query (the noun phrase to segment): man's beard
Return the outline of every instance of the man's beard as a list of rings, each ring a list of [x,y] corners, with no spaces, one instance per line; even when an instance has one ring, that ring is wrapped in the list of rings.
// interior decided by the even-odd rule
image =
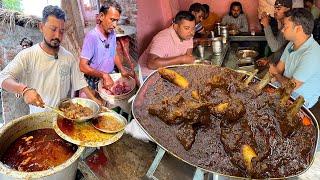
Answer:
[[[238,18],[240,16],[238,15],[236,16],[232,15],[233,18]]]
[[[44,42],[45,42],[47,46],[53,49],[58,49],[60,45],[60,40],[58,39],[54,39],[49,42],[51,43],[47,42],[47,41],[44,37]]]

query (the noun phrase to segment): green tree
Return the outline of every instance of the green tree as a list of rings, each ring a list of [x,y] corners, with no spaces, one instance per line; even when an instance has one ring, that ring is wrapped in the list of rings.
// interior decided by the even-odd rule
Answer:
[[[21,1],[22,0],[2,0],[3,2],[2,1],[3,8],[17,11],[22,12]]]

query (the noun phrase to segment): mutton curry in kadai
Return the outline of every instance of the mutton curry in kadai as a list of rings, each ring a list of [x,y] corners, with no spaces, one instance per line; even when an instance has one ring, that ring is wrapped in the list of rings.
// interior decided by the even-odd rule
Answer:
[[[267,75],[258,83],[251,84],[253,76],[246,78],[243,74],[227,69],[209,66],[182,66],[168,69],[160,69],[155,76],[161,76],[151,84],[146,83],[148,87],[145,93],[142,107],[136,110],[141,124],[155,140],[167,149],[190,163],[212,171],[232,176],[258,178],[286,177],[298,174],[306,169],[312,160],[316,142],[316,131],[310,119],[306,118],[310,123],[304,123],[297,115],[304,101],[301,96],[289,106],[287,102],[293,89],[292,83],[288,83],[285,87],[272,93],[264,89],[271,77]]]

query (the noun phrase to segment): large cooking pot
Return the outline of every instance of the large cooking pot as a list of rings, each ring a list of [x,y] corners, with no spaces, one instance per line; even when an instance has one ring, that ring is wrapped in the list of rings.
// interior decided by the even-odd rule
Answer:
[[[222,165],[229,163],[227,158],[223,158],[218,161],[216,157],[226,156],[218,152],[224,152],[223,148],[220,143],[213,139],[213,134],[220,134],[220,130],[217,128],[202,130],[197,132],[196,139],[193,144],[191,149],[186,150],[176,138],[176,132],[179,127],[177,126],[170,126],[165,123],[155,116],[149,115],[147,105],[158,102],[161,102],[162,97],[168,95],[169,97],[179,92],[184,93],[179,87],[172,85],[168,82],[163,86],[157,86],[157,82],[164,81],[159,74],[157,70],[148,77],[138,91],[132,105],[133,114],[142,128],[159,146],[179,159],[191,165],[209,172],[213,173],[222,177],[243,178],[238,176],[228,174],[225,166]],[[201,88],[200,84],[213,75],[221,71],[221,67],[210,66],[206,65],[180,65],[168,67],[173,70],[174,70],[183,75],[191,82],[188,84],[194,88]],[[299,113],[311,119],[315,134],[315,136],[312,141],[312,146],[313,148],[310,157],[310,164],[300,173],[290,177],[297,176],[307,171],[313,162],[319,137],[319,130],[317,120],[307,108],[302,107]],[[212,127],[219,127],[221,121],[212,121]],[[269,178],[272,179],[283,179],[283,177],[279,178]]]
[[[27,115],[14,120],[13,120],[0,129],[0,157],[11,143],[19,137],[31,131],[39,129],[48,128],[52,128],[53,120],[57,118],[56,114],[52,112],[43,112],[39,113]],[[32,172],[22,172],[9,168],[0,162],[0,180],[21,179],[32,179],[55,180],[74,180],[76,174],[79,158],[83,151],[85,147],[79,146],[77,150],[70,159],[69,159],[64,163],[51,169],[46,170],[42,171]]]

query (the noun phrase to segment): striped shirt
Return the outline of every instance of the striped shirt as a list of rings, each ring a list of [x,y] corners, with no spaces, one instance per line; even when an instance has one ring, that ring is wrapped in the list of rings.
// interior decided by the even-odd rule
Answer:
[[[229,25],[233,24],[237,26],[240,32],[248,32],[248,22],[246,16],[244,14],[240,14],[237,18],[233,18],[235,17],[228,15],[230,14],[228,14],[224,16],[222,20],[221,24],[225,25]]]
[[[203,27],[201,23],[197,23],[199,24],[196,24],[195,28],[195,32],[198,33],[202,32],[200,31],[203,30]]]

